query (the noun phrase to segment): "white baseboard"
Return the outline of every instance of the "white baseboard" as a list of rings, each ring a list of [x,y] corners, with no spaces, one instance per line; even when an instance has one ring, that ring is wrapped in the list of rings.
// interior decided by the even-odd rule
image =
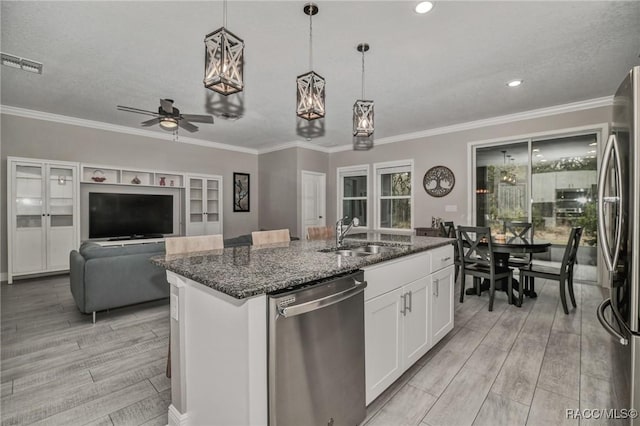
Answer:
[[[175,408],[173,404],[170,404],[168,412],[168,426],[187,426],[187,414],[182,414]]]

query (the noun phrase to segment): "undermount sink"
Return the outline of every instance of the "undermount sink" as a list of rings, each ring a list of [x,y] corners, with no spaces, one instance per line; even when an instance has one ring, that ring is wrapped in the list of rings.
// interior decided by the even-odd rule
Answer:
[[[361,257],[376,254],[393,252],[398,251],[396,247],[385,246],[373,244],[370,244],[365,246],[351,247],[339,249],[329,249],[319,250],[322,252],[329,252],[334,253],[341,256],[354,256]]]

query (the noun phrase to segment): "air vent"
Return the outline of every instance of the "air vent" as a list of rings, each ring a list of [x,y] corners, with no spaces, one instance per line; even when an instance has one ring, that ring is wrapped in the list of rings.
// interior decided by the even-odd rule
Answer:
[[[1,61],[3,65],[33,73],[42,74],[43,65],[42,63],[8,54],[4,53],[1,53]]]

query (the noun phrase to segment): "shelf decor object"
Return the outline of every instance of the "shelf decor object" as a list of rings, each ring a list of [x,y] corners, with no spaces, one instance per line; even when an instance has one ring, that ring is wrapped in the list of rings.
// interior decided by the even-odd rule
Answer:
[[[313,3],[307,3],[303,9],[304,13],[309,16],[309,65],[310,71],[297,77],[297,102],[296,113],[298,117],[311,121],[325,116],[325,79],[313,71],[312,28],[312,16],[317,14],[319,10],[317,5]]]
[[[434,197],[443,197],[449,194],[452,190],[455,184],[455,177],[452,171],[447,166],[436,166],[429,169],[424,175],[423,184],[425,191],[430,195]]]
[[[90,178],[95,182],[100,183],[104,182],[107,178],[105,176],[103,171],[101,170],[96,170],[93,172],[93,176]]]
[[[205,73],[203,83],[206,88],[226,96],[235,93],[241,92],[244,86],[243,77],[243,67],[244,41],[226,29],[227,23],[227,1],[223,0],[223,26],[206,36],[204,40],[205,46]]]
[[[233,212],[250,212],[250,175],[245,173],[235,173],[235,171],[233,175],[234,189],[234,197]]]

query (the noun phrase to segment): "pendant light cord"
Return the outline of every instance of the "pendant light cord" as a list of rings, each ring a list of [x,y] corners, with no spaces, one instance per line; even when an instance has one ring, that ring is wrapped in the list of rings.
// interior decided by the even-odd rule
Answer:
[[[365,68],[364,47],[362,50],[362,100],[365,100]]]
[[[313,58],[313,54],[312,33],[312,22],[313,10],[312,8],[309,14],[309,21],[310,19],[309,25],[310,29],[309,34],[309,69],[313,71],[313,61],[312,63]]]
[[[224,0],[223,3],[223,27],[226,28],[227,28],[227,0]]]

